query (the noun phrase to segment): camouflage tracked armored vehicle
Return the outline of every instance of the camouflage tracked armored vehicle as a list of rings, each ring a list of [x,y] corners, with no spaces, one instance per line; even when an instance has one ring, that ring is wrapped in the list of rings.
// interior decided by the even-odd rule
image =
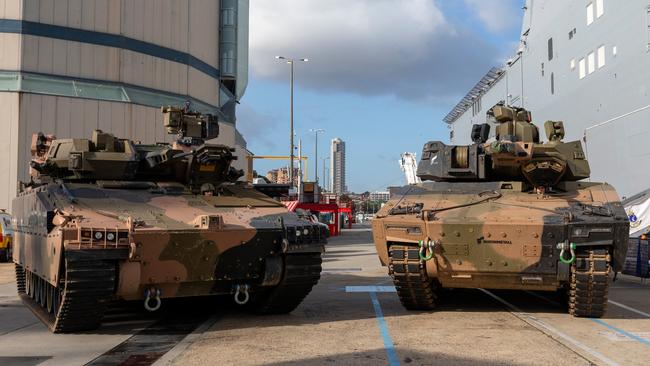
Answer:
[[[115,299],[140,300],[148,310],[157,310],[166,298],[226,295],[260,313],[286,313],[296,308],[320,278],[322,253],[326,233],[318,226],[300,219],[277,202],[258,192],[248,185],[235,182],[241,173],[230,166],[235,157],[229,147],[204,143],[204,139],[215,138],[218,133],[218,123],[214,118],[167,107],[164,111],[165,128],[169,134],[179,134],[174,144],[143,145],[96,130],[91,139],[58,139],[40,134],[33,138],[32,182],[25,185],[13,203],[16,224],[14,254],[18,291],[23,300],[54,333],[92,329],[99,326],[108,302]]]
[[[400,192],[383,207],[373,222],[374,239],[381,262],[388,267],[403,305],[409,309],[433,309],[436,303],[436,290],[442,287],[535,290],[553,291],[565,288],[568,292],[568,310],[574,316],[601,317],[606,307],[610,271],[620,271],[625,259],[629,223],[614,187],[605,183],[581,182],[590,172],[580,141],[562,142],[564,131],[562,122],[546,121],[545,128],[549,141],[541,144],[538,129],[531,121],[531,114],[523,109],[496,105],[487,114],[497,122],[495,141],[488,142],[490,124],[474,125],[472,132],[473,145],[466,146],[448,146],[438,141],[425,143],[417,174],[425,183],[403,187]]]

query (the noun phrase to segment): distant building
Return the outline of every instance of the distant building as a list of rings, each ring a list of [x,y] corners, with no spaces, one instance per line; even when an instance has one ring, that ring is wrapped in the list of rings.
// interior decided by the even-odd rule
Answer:
[[[347,191],[346,183],[345,160],[345,142],[338,138],[334,138],[331,142],[331,178],[330,185],[332,193],[342,194]]]
[[[283,167],[285,168],[274,169],[270,171],[266,174],[267,179],[272,183],[281,184],[289,184],[289,180],[290,182],[288,167]],[[294,173],[293,171],[294,179],[294,186],[298,186],[298,181],[300,174],[298,168],[294,168]]]
[[[371,192],[369,195],[369,199],[373,201],[381,201],[385,202],[389,200],[390,198],[390,192],[388,191],[374,191],[376,192]]]
[[[278,179],[278,169],[274,169],[272,170],[267,172],[266,177],[271,183],[277,183]]]

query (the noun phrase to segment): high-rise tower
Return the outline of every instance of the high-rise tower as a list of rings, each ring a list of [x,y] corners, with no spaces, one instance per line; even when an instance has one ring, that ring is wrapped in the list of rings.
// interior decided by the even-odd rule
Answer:
[[[331,189],[332,192],[339,194],[345,193],[347,190],[346,183],[345,160],[345,142],[338,138],[334,138],[331,143]]]

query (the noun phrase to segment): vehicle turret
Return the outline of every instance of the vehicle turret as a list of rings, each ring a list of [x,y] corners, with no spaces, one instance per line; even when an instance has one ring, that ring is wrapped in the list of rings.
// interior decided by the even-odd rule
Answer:
[[[546,121],[544,127],[549,142],[540,143],[539,130],[532,122],[531,113],[523,108],[513,107],[497,104],[487,112],[487,117],[497,124],[495,138],[489,142],[490,123],[473,125],[471,137],[474,143],[466,146],[454,145],[447,145],[439,141],[427,142],[424,147],[421,160],[418,166],[418,177],[424,180],[445,181],[490,181],[513,180],[525,182],[532,188],[548,189],[556,187],[561,181],[576,181],[589,177],[590,170],[580,141],[563,142],[564,132],[563,121]]]
[[[42,184],[56,178],[65,181],[88,182],[121,181],[123,185],[140,185],[144,182],[174,182],[186,185],[192,192],[198,192],[206,183],[214,186],[224,182],[234,182],[244,173],[231,167],[232,161],[236,159],[233,148],[222,145],[205,143],[206,140],[218,137],[219,132],[218,121],[214,116],[197,113],[174,107],[162,107],[163,125],[167,133],[176,137],[172,143],[143,144],[127,139],[123,139],[96,129],[90,139],[77,138],[67,139],[58,139],[51,135],[38,134],[33,137],[32,148],[31,176],[34,184]]]

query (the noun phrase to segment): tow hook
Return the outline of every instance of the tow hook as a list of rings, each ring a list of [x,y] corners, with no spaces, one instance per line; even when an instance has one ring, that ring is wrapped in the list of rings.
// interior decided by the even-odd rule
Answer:
[[[576,244],[574,243],[570,243],[566,241],[557,244],[557,249],[560,249],[560,253],[559,258],[561,262],[567,264],[571,264],[574,262],[576,258],[575,254]],[[565,253],[566,251],[570,251],[571,256],[569,259],[565,259]]]
[[[153,287],[146,290],[145,293],[144,308],[151,312],[157,311],[161,306],[161,299],[160,297],[161,293],[160,289],[154,288]],[[153,307],[151,302],[153,299]]]
[[[249,290],[249,285],[247,284],[242,285],[238,284],[235,288],[234,300],[237,304],[242,305],[246,304],[249,300],[250,299]]]
[[[419,256],[422,261],[428,261],[432,259],[434,255],[435,243],[436,245],[435,241],[434,241],[429,238],[427,238],[426,243],[422,240],[419,241]],[[427,249],[429,250],[429,254],[426,254]]]

